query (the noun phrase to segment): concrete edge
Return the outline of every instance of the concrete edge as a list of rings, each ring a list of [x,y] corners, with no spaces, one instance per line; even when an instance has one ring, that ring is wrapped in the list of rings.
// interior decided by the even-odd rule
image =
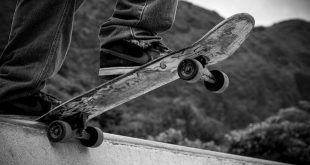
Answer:
[[[216,157],[219,159],[227,159],[246,162],[263,164],[278,165],[285,165],[285,163],[283,163],[272,161],[254,158],[224,153],[217,152],[194,148],[187,147],[164,143],[140,139],[129,137],[104,133],[104,141],[121,145],[138,146],[144,148],[149,148],[163,150],[169,150],[169,151],[182,153],[186,155],[199,155]],[[17,118],[13,119],[9,117],[4,119],[1,115],[0,118],[0,124],[11,125],[22,127],[35,130],[41,133],[45,133],[46,125],[43,124],[35,121],[29,120],[25,120]]]
[[[164,143],[159,142],[140,139],[128,137],[123,136],[104,133],[104,139],[113,142],[121,143],[129,145],[137,145],[149,148],[155,148],[169,150],[185,153],[192,155],[207,155],[212,156],[223,159],[229,159],[241,161],[251,162],[256,163],[268,164],[277,165],[275,164],[283,165],[283,163],[272,161],[254,158],[236,155],[224,153],[213,151],[205,150],[201,149],[182,146]]]

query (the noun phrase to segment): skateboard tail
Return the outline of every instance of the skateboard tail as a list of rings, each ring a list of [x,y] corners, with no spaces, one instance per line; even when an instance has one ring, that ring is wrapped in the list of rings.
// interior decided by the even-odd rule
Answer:
[[[226,23],[229,22],[234,22],[231,20],[243,20],[249,23],[245,23],[253,26],[252,27],[256,26],[255,25],[255,20],[250,14],[246,13],[238,13],[240,14],[236,14],[230,17],[229,17],[221,22],[215,26],[202,37],[192,45],[196,45],[199,44],[203,40],[209,36],[215,31],[217,30],[221,27]]]
[[[208,61],[208,65],[213,65],[230,57],[241,45],[248,37],[248,36],[254,27],[255,23],[254,18],[250,15],[246,13],[241,13],[232,16],[226,19],[217,25],[213,28],[199,40],[192,45],[197,46],[199,53],[207,57]]]

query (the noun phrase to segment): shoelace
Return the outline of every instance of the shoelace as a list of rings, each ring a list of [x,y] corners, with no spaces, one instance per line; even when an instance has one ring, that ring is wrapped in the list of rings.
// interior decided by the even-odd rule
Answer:
[[[132,39],[130,40],[126,40],[126,41],[136,45],[140,47],[145,50],[149,50],[147,49],[160,53],[171,53],[172,51],[171,49],[166,46],[163,42],[159,41],[152,41],[136,40]]]
[[[172,51],[171,49],[166,46],[163,42],[156,40],[136,40],[133,39],[129,40],[124,40],[126,41],[136,45],[142,48],[144,51],[149,52],[155,52],[155,54],[151,53],[148,54],[148,57],[151,59],[149,60],[153,60],[161,56],[163,56],[171,53]]]
[[[152,42],[150,48],[156,50],[154,51],[158,51],[158,53],[163,54],[168,54],[172,52],[172,50],[166,46],[163,42],[159,41],[154,41],[156,42]]]

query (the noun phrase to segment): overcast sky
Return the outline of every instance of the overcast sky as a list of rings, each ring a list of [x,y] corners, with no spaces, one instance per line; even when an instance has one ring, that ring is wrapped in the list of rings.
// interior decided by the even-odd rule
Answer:
[[[256,25],[262,25],[267,26],[271,25],[276,22],[293,18],[299,18],[304,19],[310,21],[310,0],[186,0],[208,9],[214,10],[218,12],[221,16],[228,17],[236,13],[246,12],[250,14],[254,17],[256,21]]]

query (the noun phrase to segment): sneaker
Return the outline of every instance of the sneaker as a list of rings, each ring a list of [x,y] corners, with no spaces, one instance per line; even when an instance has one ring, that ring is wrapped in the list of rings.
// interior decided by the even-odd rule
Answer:
[[[0,114],[9,115],[14,115],[33,116],[40,116],[44,114],[53,108],[61,103],[59,100],[54,97],[49,95],[42,92],[39,92],[35,94],[30,96],[29,96],[16,99],[9,102],[3,103],[0,104]]]
[[[110,79],[129,72],[137,68],[137,67],[147,63],[161,56],[167,55],[172,52],[171,50],[160,41],[148,42],[141,40],[121,40],[108,44],[101,48],[100,57],[100,65],[99,76],[103,76],[102,78],[106,79]]]

